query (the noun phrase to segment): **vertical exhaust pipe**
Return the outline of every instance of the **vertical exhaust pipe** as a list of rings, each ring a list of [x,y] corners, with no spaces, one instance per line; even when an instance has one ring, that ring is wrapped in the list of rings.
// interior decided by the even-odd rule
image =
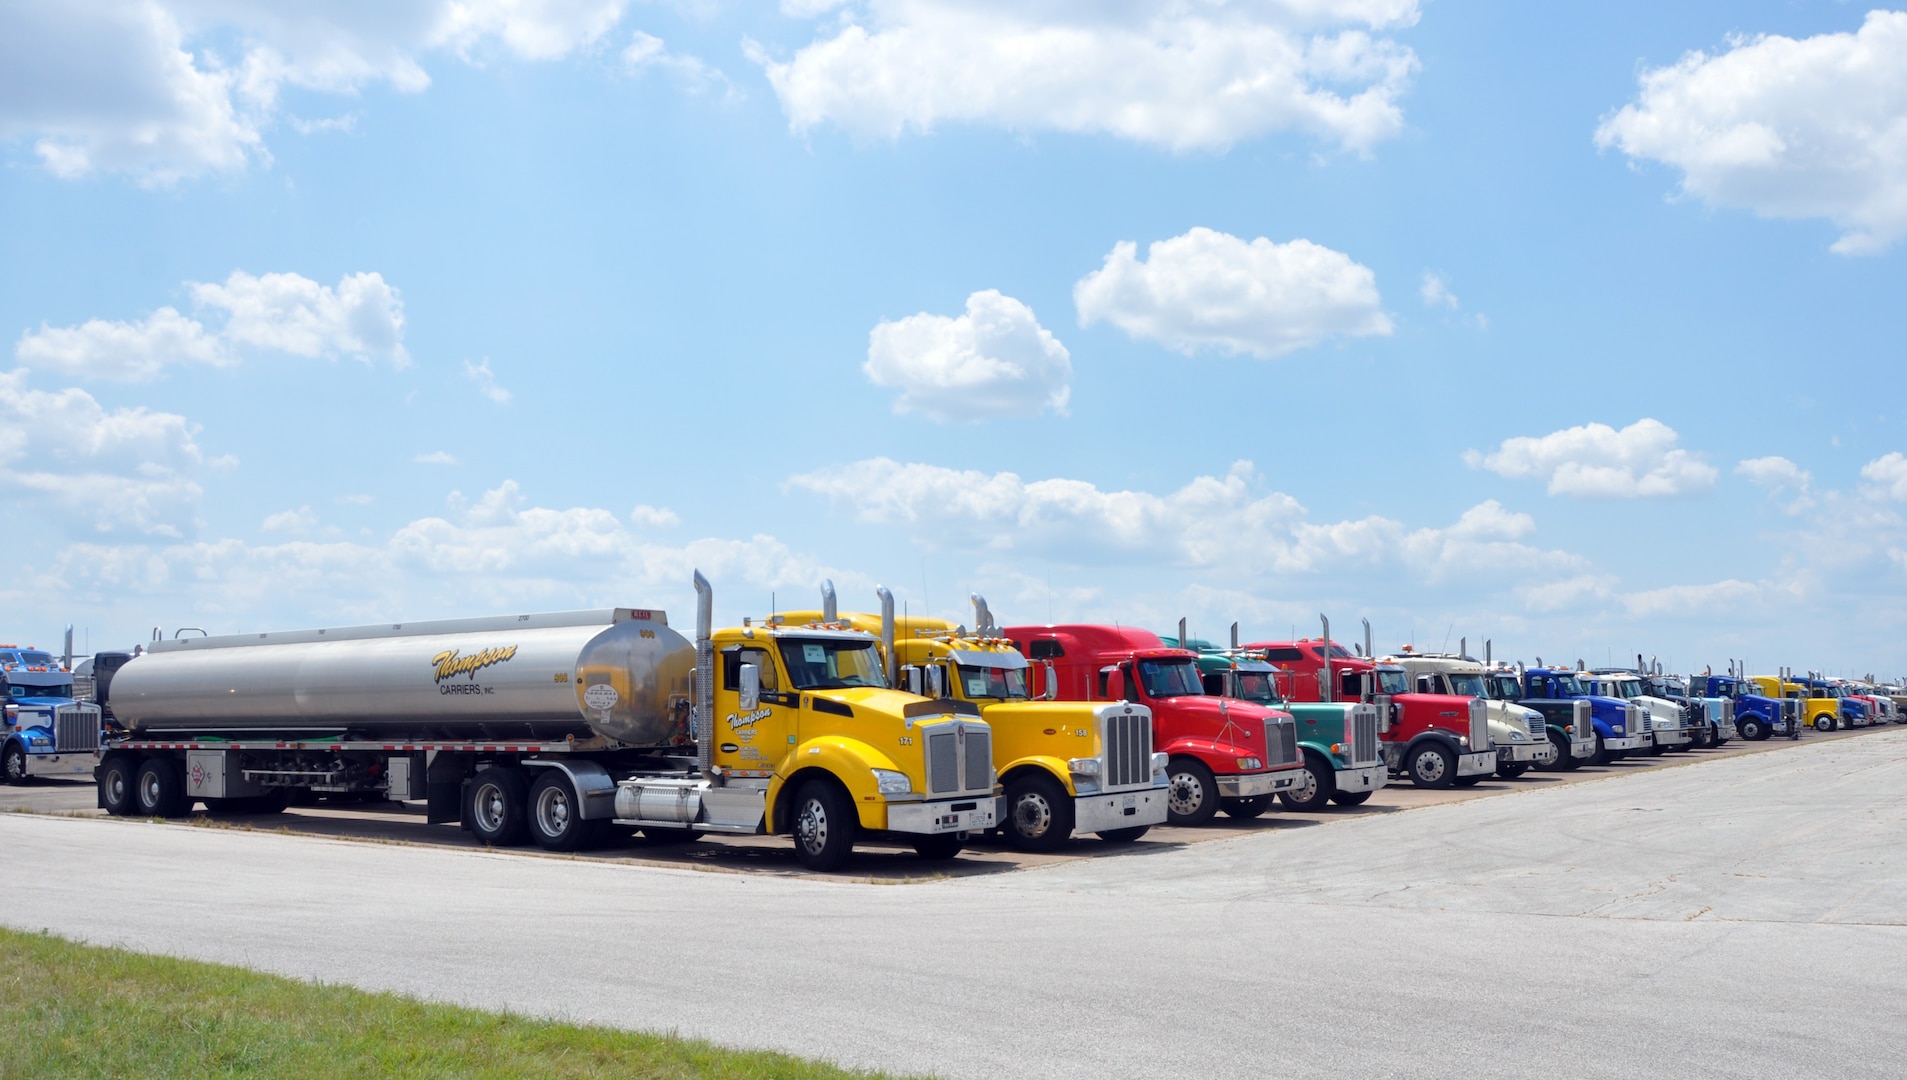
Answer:
[[[1493,662],[1492,643],[1492,639],[1486,639],[1485,644],[1485,655],[1484,662],[1487,667],[1492,666]]]
[[[880,601],[881,629],[881,641],[885,654],[885,673],[889,687],[898,686],[898,661],[896,649],[896,636],[893,595],[885,586],[877,586],[877,595]]]
[[[989,638],[996,635],[997,626],[984,597],[974,592],[969,596],[975,610],[976,628],[976,635],[983,638]]]
[[[1230,628],[1230,648],[1235,653],[1239,648],[1239,623],[1235,621]]]
[[[74,634],[73,627],[69,623],[64,630],[64,650],[62,660],[63,669],[70,672],[73,667],[73,640]]]
[[[712,587],[699,569],[694,571],[693,580],[697,597],[694,735],[697,741],[699,770],[707,777],[711,774],[714,733],[713,702]]]
[[[1467,636],[1460,637],[1459,652],[1459,659],[1469,660],[1469,655],[1467,651]]]
[[[826,623],[833,623],[838,621],[838,613],[836,593],[831,579],[825,579],[821,586],[822,610],[822,621]]]
[[[1364,637],[1364,653],[1367,660],[1374,660],[1371,626],[1367,618],[1361,620],[1363,625]]]
[[[1187,628],[1187,619],[1183,617],[1179,620],[1178,627],[1178,647],[1182,649],[1190,649]]]
[[[1335,691],[1332,661],[1330,626],[1328,618],[1320,613],[1322,629],[1324,663],[1320,687],[1321,694],[1320,700],[1326,704],[1335,701]]]

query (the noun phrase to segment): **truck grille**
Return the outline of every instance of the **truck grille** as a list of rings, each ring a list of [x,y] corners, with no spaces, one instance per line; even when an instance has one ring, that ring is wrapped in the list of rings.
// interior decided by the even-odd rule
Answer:
[[[1353,743],[1351,756],[1354,765],[1372,765],[1379,759],[1379,717],[1376,709],[1366,706],[1359,706],[1353,709],[1352,724]]]
[[[1151,736],[1149,716],[1138,712],[1108,713],[1102,717],[1102,740],[1105,758],[1105,786],[1109,788],[1138,785],[1149,785],[1151,781]]]
[[[952,795],[970,791],[991,790],[993,778],[990,729],[983,725],[964,723],[957,728],[951,725],[926,734],[926,769],[930,795]]]
[[[1540,741],[1547,738],[1547,727],[1545,719],[1539,714],[1531,714],[1526,717],[1528,732],[1532,739]]]
[[[100,711],[96,706],[86,705],[61,706],[56,713],[54,734],[56,750],[61,754],[95,750],[100,747]]]
[[[1589,701],[1574,701],[1571,723],[1571,735],[1573,743],[1591,743],[1594,737],[1592,707]]]
[[[1268,765],[1274,768],[1295,763],[1299,760],[1299,754],[1294,722],[1288,719],[1268,720],[1266,727]]]
[[[1480,698],[1471,700],[1469,707],[1469,730],[1468,737],[1469,747],[1472,752],[1478,752],[1490,749],[1493,744],[1488,727],[1488,712],[1486,703]]]
[[[1650,732],[1653,727],[1648,713],[1636,706],[1626,706],[1626,734],[1633,736]]]
[[[1720,723],[1728,733],[1732,733],[1732,725],[1735,714],[1735,707],[1733,701],[1723,700],[1721,704]]]

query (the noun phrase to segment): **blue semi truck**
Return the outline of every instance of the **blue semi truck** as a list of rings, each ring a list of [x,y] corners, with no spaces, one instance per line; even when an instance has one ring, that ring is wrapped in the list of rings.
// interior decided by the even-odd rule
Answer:
[[[101,735],[101,709],[97,704],[74,700],[72,673],[48,652],[0,644],[0,697],[5,697],[0,722],[0,781],[20,785],[35,777],[90,777],[96,765]]]
[[[1595,748],[1586,763],[1594,765],[1604,765],[1630,752],[1647,750],[1654,745],[1648,711],[1635,703],[1619,698],[1604,697],[1590,694],[1578,678],[1579,673],[1572,669],[1528,668],[1521,674],[1524,696],[1518,703],[1548,715],[1545,705],[1554,706],[1565,702],[1586,701],[1590,704]]]
[[[1691,692],[1707,697],[1728,699],[1733,705],[1733,720],[1736,731],[1745,741],[1762,741],[1776,734],[1787,735],[1793,733],[1794,715],[1798,710],[1789,708],[1781,701],[1763,696],[1752,682],[1737,677],[1708,674],[1691,676],[1689,680]]]

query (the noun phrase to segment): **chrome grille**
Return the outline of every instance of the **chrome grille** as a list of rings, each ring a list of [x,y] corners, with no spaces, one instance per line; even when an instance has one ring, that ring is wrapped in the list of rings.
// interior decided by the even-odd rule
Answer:
[[[1525,716],[1529,735],[1535,740],[1541,741],[1547,739],[1547,723],[1540,713],[1532,713]]]
[[[1483,699],[1473,699],[1469,706],[1469,730],[1468,737],[1469,747],[1472,752],[1480,752],[1490,749],[1493,743],[1489,733],[1487,707]]]
[[[1353,765],[1368,765],[1376,763],[1379,758],[1379,717],[1376,709],[1360,705],[1353,710],[1352,722],[1353,740],[1352,755]]]
[[[952,730],[929,734],[927,741],[927,766],[930,794],[946,794],[957,793],[960,789],[957,738]]]
[[[1653,727],[1648,712],[1636,706],[1631,705],[1626,707],[1626,734],[1632,736],[1650,732]]]
[[[993,780],[993,769],[990,740],[990,728],[967,726],[964,734],[965,756],[965,767],[964,771],[965,791],[991,789]]]
[[[1590,702],[1582,700],[1574,701],[1571,724],[1572,732],[1572,741],[1578,743],[1591,743],[1594,737],[1592,707]]]
[[[71,705],[59,707],[55,719],[55,748],[60,753],[67,753],[96,750],[100,744],[100,712],[98,708],[90,705]]]
[[[1735,711],[1734,702],[1724,699],[1721,703],[1721,724],[1727,733],[1732,734]]]
[[[1109,788],[1150,784],[1151,731],[1149,715],[1122,712],[1105,714],[1102,719],[1102,736],[1104,751],[1105,785]]]
[[[1298,759],[1297,741],[1294,723],[1288,719],[1279,719],[1272,721],[1268,721],[1266,731],[1269,760],[1268,765],[1274,767],[1295,763]]]

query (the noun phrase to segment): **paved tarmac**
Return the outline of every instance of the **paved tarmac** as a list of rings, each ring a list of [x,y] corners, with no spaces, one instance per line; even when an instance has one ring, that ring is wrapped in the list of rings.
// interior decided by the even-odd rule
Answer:
[[[1907,1000],[1907,731],[1884,732],[1466,801],[909,886],[839,882],[128,821],[0,814],[1,922],[14,927],[470,1004],[691,1035],[898,1071],[952,1076],[1638,1077],[1898,1077],[1907,1074],[1901,1003]]]

